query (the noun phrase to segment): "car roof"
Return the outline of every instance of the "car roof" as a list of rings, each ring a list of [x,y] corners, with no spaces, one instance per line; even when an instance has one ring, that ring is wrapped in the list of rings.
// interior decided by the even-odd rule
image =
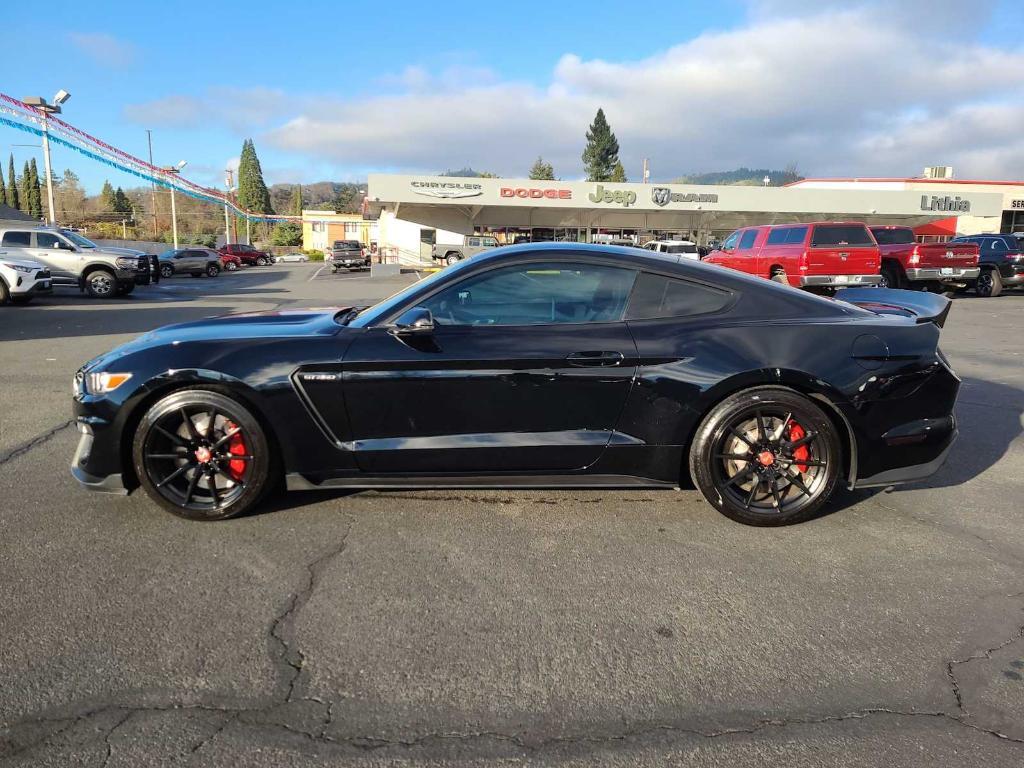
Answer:
[[[651,240],[648,244],[652,242],[656,243],[669,244],[682,244],[691,245],[695,244],[692,240],[669,239],[663,239],[661,240]]]

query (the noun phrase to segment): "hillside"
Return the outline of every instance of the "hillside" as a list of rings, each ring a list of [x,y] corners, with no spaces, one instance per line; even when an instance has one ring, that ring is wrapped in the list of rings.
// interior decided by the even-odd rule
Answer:
[[[758,186],[762,185],[765,176],[770,177],[770,186],[781,186],[802,179],[794,166],[785,170],[757,169],[752,169],[744,167],[729,171],[721,171],[687,175],[672,180],[677,183],[705,185],[731,185]]]

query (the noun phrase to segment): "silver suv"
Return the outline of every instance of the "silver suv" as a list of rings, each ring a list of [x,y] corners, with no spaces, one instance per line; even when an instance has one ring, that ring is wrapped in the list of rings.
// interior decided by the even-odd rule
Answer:
[[[158,255],[160,275],[164,278],[169,278],[176,274],[189,274],[196,278],[205,275],[215,278],[222,270],[222,264],[220,256],[215,250],[200,247],[189,247],[169,250]]]
[[[137,285],[150,283],[150,269],[147,257],[121,254],[98,248],[83,248],[58,229],[38,226],[2,226],[0,230],[0,246],[12,257],[41,263],[51,271],[53,286],[76,287],[95,298],[108,298],[131,293]]]

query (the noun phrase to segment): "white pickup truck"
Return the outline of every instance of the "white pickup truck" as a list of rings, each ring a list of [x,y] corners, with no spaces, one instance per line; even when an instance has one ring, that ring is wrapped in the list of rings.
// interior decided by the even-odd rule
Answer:
[[[432,260],[441,261],[449,265],[470,257],[482,251],[497,247],[499,245],[496,239],[490,236],[466,236],[463,244],[436,244],[432,246]]]

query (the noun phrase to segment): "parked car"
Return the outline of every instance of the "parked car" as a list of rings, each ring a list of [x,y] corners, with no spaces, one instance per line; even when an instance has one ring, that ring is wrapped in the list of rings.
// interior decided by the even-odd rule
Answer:
[[[158,254],[142,250],[105,245],[101,246],[90,240],[77,230],[69,228],[58,228],[58,231],[86,252],[99,251],[123,256],[146,257],[149,262],[149,283],[154,284],[160,281]],[[147,284],[138,280],[136,284]]]
[[[288,253],[275,256],[275,262],[288,263],[304,263],[309,260],[307,255],[301,252],[296,252],[294,253]]]
[[[259,250],[248,244],[235,243],[223,245],[218,249],[218,253],[237,256],[243,264],[250,265],[264,266],[275,263],[273,257],[268,253]]]
[[[950,302],[939,294],[875,289],[844,289],[832,300],[693,260],[673,261],[638,249],[580,244],[541,243],[494,250],[435,273],[370,308],[298,309],[211,318],[159,329],[86,363],[75,375],[74,409],[81,434],[71,472],[89,488],[122,492],[140,486],[163,508],[189,519],[218,520],[251,510],[282,478],[290,489],[553,487],[673,488],[692,479],[710,504],[732,519],[755,525],[780,525],[810,519],[839,487],[885,486],[927,478],[941,466],[957,434],[953,410],[960,382],[937,347]]]
[[[370,258],[365,248],[359,240],[339,240],[334,242],[324,255],[330,266],[333,274],[342,269],[354,270],[367,268],[371,266]]]
[[[235,271],[241,267],[243,263],[241,259],[237,254],[231,253],[223,253],[219,251],[214,251],[218,256],[225,271]]]
[[[913,230],[909,227],[897,226],[873,226],[869,228],[879,247],[881,262],[879,287],[896,288],[956,289],[965,287],[975,281],[979,274],[977,245],[967,243],[917,243]]]
[[[33,297],[52,293],[52,281],[51,274],[45,266],[37,262],[20,260],[9,258],[6,251],[0,251],[0,307],[10,302],[18,304],[28,303]]]
[[[53,286],[75,287],[95,298],[108,298],[131,293],[137,285],[146,285],[151,282],[150,261],[146,255],[127,255],[97,247],[94,243],[87,246],[80,245],[63,232],[55,228],[42,226],[0,226],[0,248],[5,249],[13,258],[41,263],[51,272]]]
[[[204,275],[215,278],[222,271],[221,257],[219,253],[210,249],[194,247],[188,248],[171,249],[159,255],[161,277],[168,278],[177,274],[189,274],[193,277],[200,277]]]
[[[432,246],[431,255],[433,260],[438,261],[451,265],[484,251],[498,247],[498,241],[492,236],[466,236],[463,244],[436,244]]]
[[[959,236],[952,239],[949,244],[973,244],[979,247],[979,264],[980,272],[973,286],[977,295],[984,297],[997,297],[1005,287],[1018,287],[1024,284],[1024,242],[1012,235],[998,234],[983,234],[981,235]]]
[[[698,260],[701,258],[698,247],[695,243],[685,240],[656,240],[645,243],[642,248],[659,253],[670,254],[677,254],[680,259],[685,259]]]
[[[864,224],[857,222],[822,222],[791,225],[769,225],[746,227],[730,234],[718,249],[708,254],[706,262],[720,265],[796,287],[831,290],[848,286],[871,286],[880,283],[880,259],[878,245]]]

